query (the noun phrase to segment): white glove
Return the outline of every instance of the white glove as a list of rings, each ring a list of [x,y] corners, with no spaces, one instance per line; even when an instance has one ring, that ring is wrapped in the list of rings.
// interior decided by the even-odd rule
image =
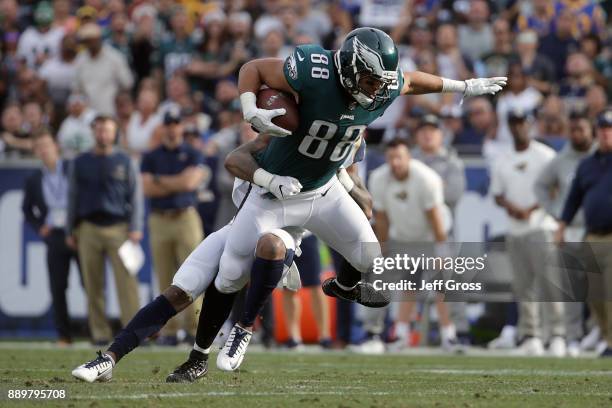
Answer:
[[[266,189],[280,200],[282,200],[297,194],[301,191],[302,186],[298,180],[292,177],[272,174],[261,168],[258,168],[253,175],[253,181],[258,185]]]
[[[493,77],[491,78],[483,78],[469,79],[465,81],[466,86],[464,92],[464,96],[467,97],[489,94],[493,95],[500,91],[504,87],[506,86],[507,81],[507,77]]]
[[[283,137],[291,135],[291,131],[282,128],[272,123],[272,119],[285,114],[286,110],[282,108],[269,110],[261,109],[256,106],[256,95],[252,92],[246,92],[240,95],[240,99],[243,113],[243,118],[253,126],[258,132],[278,137]]]

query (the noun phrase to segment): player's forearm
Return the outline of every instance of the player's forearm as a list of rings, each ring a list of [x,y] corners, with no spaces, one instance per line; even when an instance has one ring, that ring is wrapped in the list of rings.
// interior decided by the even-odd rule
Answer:
[[[229,173],[240,179],[253,182],[253,176],[256,170],[260,168],[256,160],[254,159],[253,154],[265,148],[268,144],[270,140],[270,137],[265,135],[260,135],[254,140],[244,144],[235,149],[227,155],[224,164],[225,167]]]
[[[418,94],[437,93],[442,92],[443,86],[443,82],[441,77],[418,71],[414,71],[405,76],[408,80],[403,93],[408,94]]]
[[[252,60],[242,66],[239,72],[238,83],[238,89],[240,94],[247,92],[251,92],[256,94],[262,85],[262,80],[258,64],[258,60]]]

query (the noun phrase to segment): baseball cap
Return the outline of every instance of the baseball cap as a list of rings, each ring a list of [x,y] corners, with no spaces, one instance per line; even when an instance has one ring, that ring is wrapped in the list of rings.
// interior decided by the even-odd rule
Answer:
[[[440,127],[440,121],[438,117],[436,115],[432,114],[424,114],[426,115],[422,116],[417,125],[415,130],[417,130],[423,127],[428,126],[432,126],[438,128]]]
[[[171,108],[164,114],[164,118],[163,121],[164,125],[176,124],[181,122],[182,116],[180,110],[180,109]]]
[[[612,108],[607,108],[609,109],[606,109],[598,115],[596,122],[597,127],[601,128],[612,127]]]
[[[79,29],[78,34],[79,39],[84,40],[98,38],[102,37],[102,31],[99,25],[95,23],[86,23]]]
[[[40,2],[36,8],[34,14],[34,19],[37,25],[45,26],[51,24],[53,20],[54,16],[54,12],[52,7],[50,3],[46,2]]]

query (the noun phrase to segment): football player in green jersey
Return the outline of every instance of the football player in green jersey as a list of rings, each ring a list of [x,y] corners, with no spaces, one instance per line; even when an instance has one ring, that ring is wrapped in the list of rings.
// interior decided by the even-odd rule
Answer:
[[[271,58],[254,60],[242,66],[239,77],[239,88],[244,118],[261,133],[274,136],[267,147],[246,167],[248,171],[236,172],[236,176],[251,183],[249,192],[231,226],[219,265],[219,275],[239,277],[250,271],[251,277],[244,315],[234,327],[217,359],[217,366],[224,370],[233,371],[242,363],[251,335],[252,325],[262,306],[281,277],[286,252],[281,233],[275,237],[275,231],[288,226],[302,227],[311,231],[339,253],[361,273],[367,272],[375,258],[380,255],[380,246],[366,217],[335,175],[354,144],[361,138],[368,124],[383,114],[396,97],[401,95],[446,92],[459,92],[469,96],[498,93],[506,83],[506,77],[472,79],[465,81],[456,81],[421,72],[403,72],[398,69],[399,56],[393,40],[382,31],[372,28],[359,28],[348,34],[339,50],[334,52],[315,45],[298,46],[285,61]],[[285,113],[283,109],[266,110],[256,107],[256,93],[264,85],[293,95],[298,103],[299,125],[294,134],[272,123],[273,118]],[[323,283],[325,294],[373,306],[382,306],[381,297],[368,283],[362,282],[360,274],[342,274]],[[286,184],[276,186],[283,200],[271,199],[267,193],[279,175],[285,177]],[[262,249],[262,235],[271,238],[263,241],[267,249]]]

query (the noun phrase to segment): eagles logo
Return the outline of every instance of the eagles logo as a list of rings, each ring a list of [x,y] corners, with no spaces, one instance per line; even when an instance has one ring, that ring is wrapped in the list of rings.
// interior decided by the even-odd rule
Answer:
[[[514,167],[519,171],[522,172],[526,171],[527,165],[527,163],[523,162],[518,164]]]
[[[289,75],[292,79],[296,80],[298,76],[298,73],[296,64],[295,55],[291,54],[287,59],[286,63],[286,67]]]

